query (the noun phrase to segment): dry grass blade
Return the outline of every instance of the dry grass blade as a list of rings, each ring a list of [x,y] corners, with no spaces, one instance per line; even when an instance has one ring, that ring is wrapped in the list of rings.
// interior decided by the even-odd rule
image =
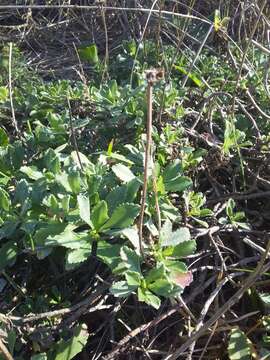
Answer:
[[[261,259],[253,273],[246,279],[240,289],[222,306],[219,309],[210,319],[206,321],[202,327],[195,333],[191,336],[189,340],[184,343],[181,347],[169,355],[163,358],[163,360],[175,360],[187,349],[192,345],[194,341],[198,340],[214,323],[234,305],[240,300],[243,295],[258,279],[262,274],[270,269],[270,261],[265,266],[264,264],[269,255],[270,245],[270,241],[269,239],[267,246],[263,255]]]

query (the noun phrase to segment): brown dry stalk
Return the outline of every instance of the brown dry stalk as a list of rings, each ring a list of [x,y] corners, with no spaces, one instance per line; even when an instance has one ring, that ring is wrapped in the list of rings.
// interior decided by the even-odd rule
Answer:
[[[143,256],[143,229],[144,213],[146,205],[147,187],[148,175],[149,165],[152,169],[152,175],[155,179],[154,173],[152,157],[152,115],[153,91],[153,87],[154,83],[163,78],[164,74],[162,70],[157,70],[153,69],[146,72],[147,84],[147,123],[146,146],[145,151],[144,172],[144,176],[142,196],[141,203],[138,226],[139,230],[139,240],[140,252]],[[160,219],[160,211],[157,197],[156,180],[153,180],[153,187],[155,195],[157,216],[158,216],[158,226],[160,227],[161,220]]]
[[[17,121],[16,120],[14,107],[13,102],[13,98],[12,93],[13,95],[12,84],[12,59],[13,45],[10,41],[9,46],[9,65],[8,69],[9,87],[9,93],[10,103],[12,118],[13,125],[15,129],[16,133],[19,138],[21,137],[20,134],[18,127]]]
[[[1,339],[0,337],[0,353],[2,353],[4,358],[7,360],[14,360],[12,356],[5,345]]]

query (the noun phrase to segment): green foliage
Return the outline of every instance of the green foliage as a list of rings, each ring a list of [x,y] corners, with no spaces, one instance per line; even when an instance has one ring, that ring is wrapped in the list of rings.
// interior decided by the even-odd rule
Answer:
[[[48,357],[48,360],[70,360],[74,358],[84,347],[87,341],[88,337],[88,335],[84,329],[83,331],[83,325],[79,325],[74,331],[74,334],[71,339],[67,340],[61,340],[57,343],[56,344],[54,348],[50,353]]]
[[[236,328],[231,331],[230,338],[228,346],[228,351],[230,360],[249,360],[251,357],[252,352],[251,343],[249,339],[246,336],[239,328]]]
[[[248,224],[242,221],[245,219],[245,213],[241,211],[235,211],[236,204],[234,200],[230,198],[227,202],[226,207],[226,213],[227,217],[221,217],[218,221],[222,224],[228,224],[235,228],[239,228],[248,229],[250,228]]]
[[[223,55],[203,50],[194,67],[190,70],[190,59],[197,55],[192,49],[175,53],[175,48],[164,43],[159,50],[154,42],[146,41],[140,44],[131,39],[120,46],[114,60],[110,59],[108,68],[103,64],[96,44],[78,48],[79,60],[91,70],[91,81],[52,80],[45,82],[34,73],[28,70],[19,51],[15,48],[12,80],[14,105],[22,139],[17,141],[11,124],[8,84],[8,48],[4,47],[1,59],[0,116],[0,270],[10,279],[11,287],[18,291],[17,279],[24,281],[25,268],[34,273],[39,268],[43,271],[41,289],[34,288],[21,293],[23,300],[14,306],[15,315],[22,316],[32,313],[54,310],[56,305],[70,306],[82,288],[75,283],[84,269],[93,277],[92,266],[111,276],[110,297],[135,299],[159,310],[163,300],[177,298],[193,280],[192,273],[189,269],[191,255],[197,250],[196,237],[198,233],[219,223],[222,231],[242,229],[248,231],[251,226],[239,204],[230,198],[224,208],[208,206],[208,197],[212,190],[222,193],[224,189],[220,176],[223,164],[217,166],[217,176],[212,179],[214,170],[208,163],[208,155],[214,150],[230,162],[229,181],[242,190],[244,169],[249,159],[246,153],[254,142],[254,127],[237,106],[234,116],[223,114],[223,108],[229,107],[231,97],[226,95],[244,92],[251,85],[256,101],[267,109],[269,100],[265,92],[263,77],[267,58],[254,50],[252,66],[240,82],[239,89],[235,89],[235,75],[229,62]],[[10,352],[16,356],[25,347],[33,360],[53,360],[72,359],[86,346],[88,334],[80,325],[73,327],[72,333],[59,332],[59,338],[48,348],[29,342],[27,330],[23,341],[17,340],[15,332],[9,332],[7,342]],[[154,164],[150,164],[143,229],[143,254],[141,254],[138,227],[144,171],[145,145],[145,122],[147,113],[145,69],[162,66],[166,68],[166,80],[155,85],[153,95],[153,140],[152,149]],[[244,332],[237,328],[231,331],[228,348],[229,359],[249,359],[253,350],[250,342]],[[262,155],[268,152],[270,124],[260,114],[256,120],[261,133]],[[269,317],[265,316],[261,320],[265,330],[260,346],[262,358],[269,350]],[[214,33],[219,35],[226,30],[226,20],[217,10],[214,15]],[[64,277],[66,281],[51,288],[45,283],[47,271],[51,278]],[[41,320],[39,326],[58,328],[58,320]],[[268,293],[262,293],[259,297],[265,308],[269,307]],[[203,29],[187,25],[187,31],[203,33]],[[160,210],[161,229],[158,229],[157,202]],[[240,63],[237,48],[232,48],[233,54]],[[71,120],[67,104],[67,96],[71,106]],[[211,180],[211,187],[206,186],[208,176]],[[180,84],[187,78],[185,88]],[[152,181],[155,172],[156,184]]]

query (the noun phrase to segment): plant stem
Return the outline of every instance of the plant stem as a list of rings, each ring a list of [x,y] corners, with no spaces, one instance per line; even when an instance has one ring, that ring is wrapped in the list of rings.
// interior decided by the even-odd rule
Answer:
[[[151,166],[152,172],[153,184],[153,188],[155,196],[155,202],[158,220],[158,229],[160,232],[161,222],[160,211],[158,201],[155,173],[153,165],[152,154],[151,147],[152,149],[152,116],[153,90],[153,86],[155,82],[163,78],[164,74],[163,70],[149,70],[146,72],[147,84],[147,132],[145,154],[144,171],[144,175],[143,190],[142,195],[141,206],[139,218],[139,240],[140,252],[143,256],[143,225],[145,206],[146,206],[147,186],[148,174],[149,166]]]
[[[19,138],[21,138],[16,119],[13,101],[13,99],[12,92],[13,94],[12,85],[12,57],[13,45],[11,41],[9,44],[9,65],[8,69],[9,87],[9,91],[10,103],[12,119],[13,125],[15,129],[16,133]]]
[[[143,229],[144,213],[146,204],[147,188],[148,173],[149,163],[151,159],[151,154],[152,132],[152,103],[153,87],[153,83],[148,80],[147,89],[147,130],[146,147],[145,151],[144,172],[144,177],[142,197],[141,204],[139,220],[139,228],[140,252],[142,256],[143,254]]]

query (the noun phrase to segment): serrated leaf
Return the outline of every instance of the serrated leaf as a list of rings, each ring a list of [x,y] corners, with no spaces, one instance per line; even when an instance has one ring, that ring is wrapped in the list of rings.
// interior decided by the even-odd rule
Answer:
[[[167,191],[172,192],[181,192],[185,190],[191,186],[193,184],[191,179],[187,177],[183,176],[181,176],[164,183],[166,192]]]
[[[182,162],[178,159],[172,163],[166,166],[163,172],[163,181],[165,182],[169,182],[174,179],[182,175],[183,171],[181,163]]]
[[[135,219],[138,215],[140,210],[140,206],[139,205],[131,204],[126,203],[126,204],[119,205],[113,212],[110,219],[101,227],[100,231],[105,231],[111,229],[120,229],[128,227],[132,225]]]
[[[139,301],[147,303],[149,305],[150,305],[156,309],[159,309],[161,302],[159,298],[148,290],[140,288],[138,288],[138,299]]]
[[[110,244],[104,241],[99,241],[98,244],[97,253],[97,257],[101,259],[104,263],[110,267],[112,271],[117,268],[122,261],[120,255],[120,253],[121,245],[117,244]]]
[[[165,270],[165,268],[163,264],[158,264],[160,265],[156,268],[150,270],[146,277],[146,282],[149,284],[159,279],[164,277],[166,273]]]
[[[100,231],[99,230],[109,218],[108,214],[108,210],[106,201],[102,200],[94,207],[91,213],[91,219],[93,226],[96,231]]]
[[[0,272],[6,268],[4,267],[11,266],[16,262],[16,260],[18,252],[18,248],[14,241],[9,241],[3,245],[2,246],[0,249]]]
[[[10,205],[11,204],[10,199],[8,194],[4,189],[0,188],[0,210],[2,209],[6,211],[9,211]]]
[[[27,175],[30,179],[35,180],[41,179],[43,176],[42,172],[41,172],[36,168],[38,167],[32,166],[22,166],[20,169],[21,172]]]
[[[176,283],[175,284],[183,289],[187,286],[193,281],[193,277],[192,272],[188,271],[187,267],[183,262],[171,260],[167,260],[163,262],[165,263],[164,264],[169,271],[169,276],[172,282]]]
[[[22,205],[29,196],[30,192],[30,186],[28,182],[24,179],[21,179],[17,184],[15,190],[14,196],[14,200],[15,202],[19,202]]]
[[[128,296],[137,289],[137,285],[132,285],[134,286],[128,285],[129,284],[125,281],[118,281],[113,284],[110,289],[111,294],[112,294],[117,297],[126,297]]]
[[[157,295],[166,297],[169,296],[173,288],[173,285],[165,278],[160,278],[148,285],[148,288]]]
[[[126,237],[131,243],[133,246],[135,250],[138,255],[140,254],[140,244],[138,232],[135,228],[127,228],[120,231],[120,233]]]
[[[66,270],[70,270],[88,259],[91,253],[90,245],[87,247],[81,247],[77,249],[73,250],[69,250],[66,256],[66,264],[65,266]]]
[[[186,241],[181,243],[174,247],[173,248],[171,253],[170,256],[173,257],[177,258],[184,257],[188,256],[194,253],[196,249],[196,241],[194,240],[189,240],[191,241]]]
[[[124,182],[128,182],[136,178],[135,176],[130,169],[126,166],[122,164],[117,164],[113,166],[112,165],[112,170],[119,179]]]
[[[172,224],[170,220],[168,218],[163,225],[160,232],[160,240],[161,246],[164,242],[165,244],[170,237],[171,237],[172,233]],[[163,245],[166,246],[168,245]]]
[[[251,343],[250,341],[245,334],[245,333],[238,328],[236,328],[231,331],[228,347],[228,352],[230,360],[250,360],[252,352],[251,347]]]
[[[86,344],[87,342],[88,336],[89,336],[87,332],[83,330],[83,325],[81,325],[76,328],[74,332],[74,335],[69,341],[61,340],[56,344],[55,353],[55,360],[69,360],[73,359],[76,355],[80,353]]]
[[[90,209],[90,205],[89,198],[86,196],[81,194],[77,196],[77,198],[79,209],[79,213],[82,220],[84,221],[91,227],[93,226],[91,220]]]
[[[70,249],[78,249],[87,245],[91,240],[89,236],[90,235],[88,235],[84,233],[75,233],[72,229],[74,228],[71,226],[67,226],[65,230],[61,233],[57,235],[48,237],[45,242],[46,246],[61,246]]]
[[[181,287],[183,290],[187,285],[188,287],[193,280],[193,277],[192,272],[189,271],[185,273],[177,272],[172,272],[171,277],[171,278],[176,285]]]
[[[132,249],[126,246],[123,246],[121,249],[120,254],[121,258],[125,263],[127,268],[131,271],[138,272],[136,273],[141,273],[140,264],[140,256]]]
[[[129,271],[125,272],[125,277],[128,284],[128,285],[133,286],[139,286],[141,281],[141,274],[140,274],[137,272],[132,271]]]
[[[127,201],[126,200],[127,189],[126,185],[121,185],[123,186],[118,186],[112,189],[107,195],[105,199],[108,206],[109,212],[110,216],[114,210],[121,204]]]
[[[163,231],[161,234],[161,245],[162,247],[171,246],[175,246],[179,244],[190,240],[190,234],[189,229],[184,227],[180,228],[173,232],[170,231],[171,229],[169,220],[168,219],[164,225]]]

